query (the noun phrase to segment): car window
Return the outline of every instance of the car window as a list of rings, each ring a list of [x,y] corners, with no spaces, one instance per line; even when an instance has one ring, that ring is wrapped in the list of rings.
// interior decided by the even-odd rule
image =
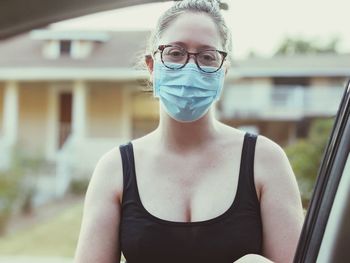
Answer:
[[[338,250],[346,251],[346,240],[340,238],[349,236],[349,232],[348,228],[344,227],[344,213],[348,210],[350,197],[349,195],[350,191],[350,159],[349,154],[342,175],[334,202],[332,208],[322,242],[317,260],[317,262],[335,262],[340,257],[336,254]],[[343,242],[342,249],[337,250],[335,245],[339,246],[339,242]]]

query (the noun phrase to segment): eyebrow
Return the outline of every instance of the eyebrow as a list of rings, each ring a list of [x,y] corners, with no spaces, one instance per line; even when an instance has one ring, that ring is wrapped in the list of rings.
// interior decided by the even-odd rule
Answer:
[[[180,46],[186,48],[188,47],[186,43],[179,41],[175,41],[177,42],[170,42],[169,44],[179,45]],[[199,45],[201,46],[197,49],[201,50],[206,49],[211,49],[216,50],[216,48],[212,46],[208,45]]]

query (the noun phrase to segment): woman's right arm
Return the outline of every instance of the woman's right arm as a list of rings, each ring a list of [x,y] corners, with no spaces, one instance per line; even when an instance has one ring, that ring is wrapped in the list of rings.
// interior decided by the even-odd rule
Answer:
[[[99,161],[95,169],[91,179],[85,196],[83,217],[74,262],[77,263],[115,263],[120,261],[119,230],[121,203],[121,198],[123,183],[122,164],[119,149],[115,148],[104,155]]]

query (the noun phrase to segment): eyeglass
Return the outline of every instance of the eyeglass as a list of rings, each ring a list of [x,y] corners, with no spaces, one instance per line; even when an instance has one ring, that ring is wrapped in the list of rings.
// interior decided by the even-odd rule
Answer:
[[[189,52],[185,49],[181,47],[173,45],[160,45],[154,53],[154,56],[159,50],[160,54],[161,60],[165,67],[170,69],[177,70],[183,68],[188,62],[190,58],[190,55],[194,55],[196,64],[199,69],[204,72],[209,73],[213,73],[218,71],[222,66],[225,59],[227,55],[227,52],[221,51],[214,49],[205,50],[195,53]]]

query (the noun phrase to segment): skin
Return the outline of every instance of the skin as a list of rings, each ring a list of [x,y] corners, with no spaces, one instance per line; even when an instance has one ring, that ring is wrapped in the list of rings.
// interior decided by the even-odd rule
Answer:
[[[181,123],[174,120],[166,113],[160,103],[160,122],[158,128],[150,134],[133,141],[137,179],[142,203],[150,213],[165,220],[187,222],[206,220],[218,216],[227,210],[234,199],[237,187],[239,168],[244,132],[217,122],[211,109],[198,121],[190,123]],[[255,187],[260,204],[263,227],[263,256],[250,254],[238,259],[236,263],[255,262],[292,262],[303,221],[303,214],[300,196],[294,174],[284,151],[274,142],[259,134],[256,146],[254,172]],[[119,149],[114,148],[103,156],[97,164],[86,194],[82,224],[75,259],[75,263],[114,263],[120,261],[120,250],[118,236],[123,187],[122,167]],[[165,31],[158,44],[178,43],[191,52],[196,52],[206,46],[211,46],[222,50],[221,40],[216,26],[210,17],[205,14],[185,13],[178,17]],[[146,62],[153,79],[153,59],[149,58]],[[194,62],[192,56],[189,62]],[[215,189],[221,189],[219,194]]]

